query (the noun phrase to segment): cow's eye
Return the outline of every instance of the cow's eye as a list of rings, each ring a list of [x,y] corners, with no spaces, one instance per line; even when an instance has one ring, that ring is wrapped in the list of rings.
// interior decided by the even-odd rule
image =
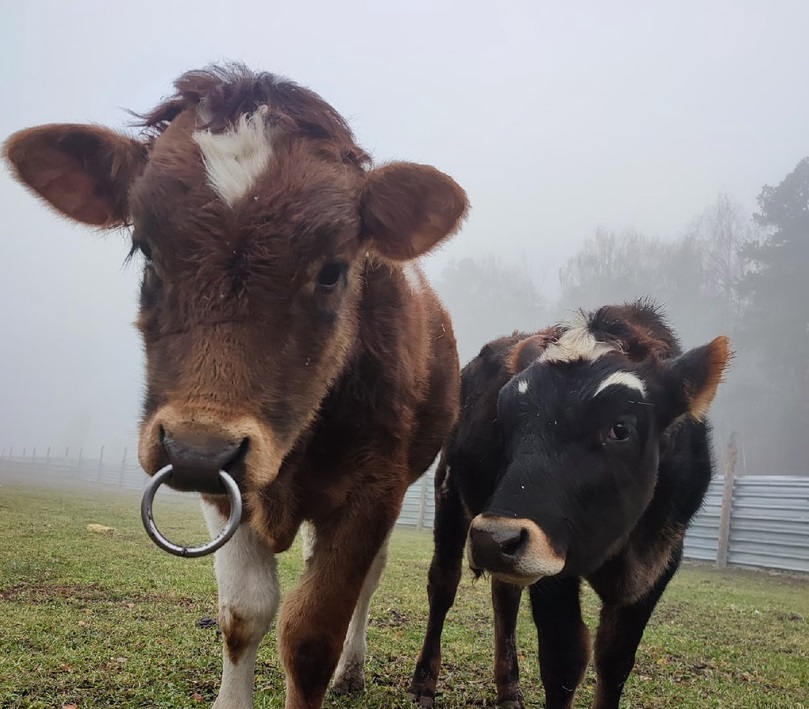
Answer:
[[[632,422],[626,418],[621,418],[612,425],[607,434],[607,439],[612,442],[620,442],[628,440],[631,436],[634,429]]]
[[[347,269],[347,264],[339,261],[327,262],[322,268],[317,275],[317,285],[319,289],[326,291],[334,290],[338,285],[343,277]]]

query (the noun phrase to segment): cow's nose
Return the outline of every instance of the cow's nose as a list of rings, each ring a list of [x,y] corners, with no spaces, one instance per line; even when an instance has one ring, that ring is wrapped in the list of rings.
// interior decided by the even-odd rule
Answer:
[[[484,513],[474,518],[470,527],[467,550],[470,566],[478,571],[487,571],[502,580],[524,586],[533,583],[543,576],[551,576],[562,572],[566,562],[566,547],[552,543],[547,534],[532,519],[499,516]]]
[[[512,572],[528,537],[528,531],[522,528],[506,527],[481,528],[474,525],[470,528],[469,539],[472,566],[494,573],[507,573]]]
[[[170,486],[178,490],[193,491],[211,494],[225,494],[219,476],[219,471],[236,461],[246,451],[248,439],[234,441],[218,436],[201,433],[181,433],[164,430],[162,436],[162,444],[173,470],[168,482]]]

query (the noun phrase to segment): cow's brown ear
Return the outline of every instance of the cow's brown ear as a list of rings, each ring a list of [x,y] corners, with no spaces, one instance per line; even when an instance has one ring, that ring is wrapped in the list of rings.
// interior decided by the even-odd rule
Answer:
[[[128,192],[132,182],[143,169],[147,160],[145,144],[98,126],[70,124],[50,124],[23,130],[12,135],[4,145],[4,154],[18,180],[29,188],[62,214],[78,222],[101,227],[117,227],[128,221]]]
[[[716,395],[718,387],[733,356],[729,338],[721,335],[706,345],[690,350],[676,359],[671,367],[669,381],[674,387],[674,400],[678,403],[674,405],[673,417],[688,415],[700,421],[704,419]]]
[[[452,178],[430,166],[399,162],[389,164],[373,170],[368,175],[362,191],[360,207],[364,236],[382,257],[395,261],[407,261],[426,253],[457,230],[468,209],[466,193]]]
[[[549,328],[549,329],[522,340],[515,345],[508,359],[508,368],[509,372],[512,376],[522,371],[532,363],[538,359],[544,351],[558,336],[556,328]]]

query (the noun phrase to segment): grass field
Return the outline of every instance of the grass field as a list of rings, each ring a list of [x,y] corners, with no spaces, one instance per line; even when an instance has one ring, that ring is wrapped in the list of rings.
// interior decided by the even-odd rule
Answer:
[[[220,641],[215,629],[197,627],[198,620],[217,613],[211,558],[189,560],[172,557],[154,547],[140,527],[138,497],[129,493],[58,492],[11,484],[0,485],[0,706],[5,709],[141,707],[177,708],[209,705],[215,697],[220,671]],[[653,617],[625,693],[623,708],[809,708],[809,580],[772,574],[687,567],[678,574]],[[394,534],[389,565],[372,606],[366,693],[354,699],[327,695],[326,707],[409,707],[406,692],[426,621],[426,572],[431,552],[430,534],[404,531]],[[487,582],[464,579],[444,635],[444,665],[436,707],[493,706],[492,629]],[[158,524],[175,540],[200,541],[205,535],[198,505],[185,498],[158,496]],[[283,677],[272,632],[262,647],[258,662],[256,707],[283,707]],[[544,707],[536,662],[536,640],[525,601],[522,608],[519,631],[523,685],[529,707]],[[302,565],[298,543],[279,561],[283,589],[290,589]],[[593,676],[589,672],[578,696],[578,707],[589,707],[593,692]],[[583,596],[590,628],[598,605],[589,588]],[[115,527],[114,536],[104,536],[87,531],[89,522]]]

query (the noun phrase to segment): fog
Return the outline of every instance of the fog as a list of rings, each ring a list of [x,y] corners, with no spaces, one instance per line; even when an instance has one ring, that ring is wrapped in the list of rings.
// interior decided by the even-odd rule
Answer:
[[[806,446],[795,424],[809,393],[806,286],[796,277],[789,297],[767,301],[744,277],[762,266],[740,253],[746,243],[766,243],[779,225],[752,221],[763,186],[777,187],[809,153],[809,94],[805,91],[807,2],[680,2],[665,8],[641,2],[517,3],[499,6],[478,2],[439,6],[433,2],[249,3],[140,3],[124,7],[114,3],[37,0],[5,7],[0,25],[1,139],[23,127],[46,122],[96,122],[123,129],[129,119],[124,109],[147,110],[170,92],[173,79],[185,70],[228,59],[285,75],[314,89],[350,120],[360,142],[379,161],[398,158],[430,163],[452,175],[469,193],[473,209],[461,233],[426,262],[430,277],[453,311],[464,362],[488,339],[516,328],[539,329],[572,309],[647,294],[664,304],[687,347],[730,333],[739,354],[713,414],[720,447],[732,430],[740,430],[748,473],[806,474]],[[0,449],[106,449],[110,457],[135,444],[142,383],[142,352],[132,322],[136,315],[137,267],[124,268],[125,234],[100,235],[55,217],[15,183],[5,168],[0,173],[0,377]],[[753,313],[771,341],[785,344],[783,332],[803,332],[778,366],[790,371],[775,383],[763,373],[768,361]],[[761,308],[778,306],[778,323],[761,316]],[[804,221],[798,242],[805,255],[809,230]]]

